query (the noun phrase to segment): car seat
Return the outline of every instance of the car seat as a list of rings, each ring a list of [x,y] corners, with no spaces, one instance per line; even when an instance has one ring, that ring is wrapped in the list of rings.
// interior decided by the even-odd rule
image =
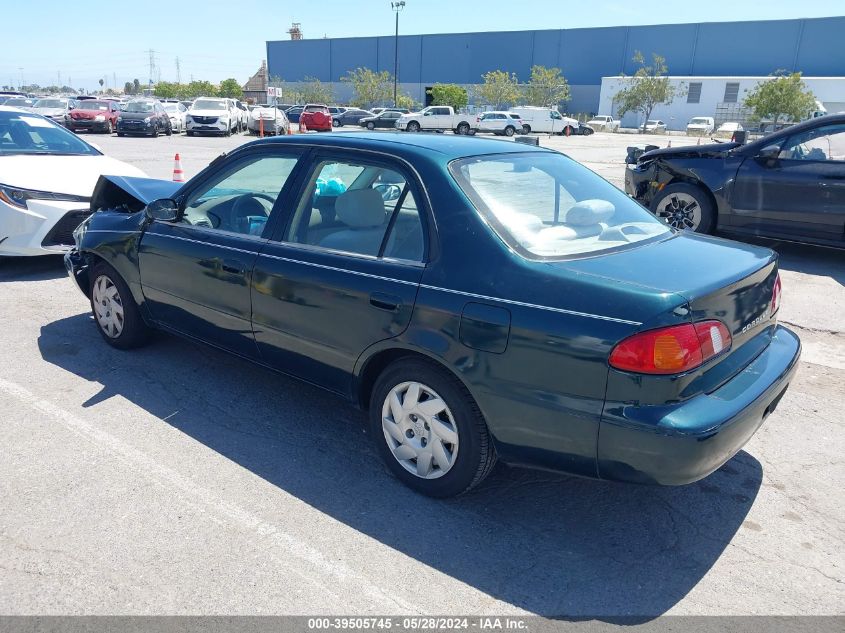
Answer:
[[[385,212],[384,201],[380,193],[374,189],[348,190],[339,196],[335,203],[336,218],[348,227],[334,232],[322,239],[319,246],[327,248],[375,256],[378,255],[385,231]]]

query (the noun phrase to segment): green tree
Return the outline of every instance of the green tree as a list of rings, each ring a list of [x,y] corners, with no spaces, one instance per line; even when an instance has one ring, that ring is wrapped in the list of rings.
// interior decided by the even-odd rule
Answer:
[[[141,85],[138,79],[137,78],[133,80],[133,90],[132,94],[141,94],[142,90]]]
[[[405,93],[398,93],[397,98],[397,102],[394,107],[410,109],[409,110],[413,111],[418,108],[419,104],[413,97]]]
[[[300,87],[300,91],[301,100],[305,103],[328,104],[334,100],[333,90],[330,84],[325,84],[315,77],[306,76]]]
[[[218,95],[216,87],[206,80],[195,80],[184,86],[184,91],[183,96],[187,98],[206,97],[214,97]]]
[[[183,85],[173,82],[158,82],[154,89],[155,96],[162,98],[176,98],[180,97],[183,91]]]
[[[782,118],[786,120],[799,120],[803,119],[816,108],[816,99],[814,95],[805,85],[800,72],[790,74],[780,69],[773,74],[775,78],[759,82],[748,94],[744,101],[744,105],[752,111],[752,119],[757,120],[770,118],[776,123]]]
[[[668,67],[663,57],[652,53],[652,65],[647,65],[644,56],[640,51],[636,51],[633,60],[641,66],[632,77],[622,78],[623,83],[627,86],[616,95],[617,111],[620,116],[632,111],[642,113],[645,121],[649,119],[654,108],[659,104],[670,104],[678,92],[668,76]],[[640,131],[645,132],[644,124]]]
[[[349,102],[354,106],[362,108],[374,107],[392,101],[392,88],[393,76],[387,71],[375,72],[368,68],[359,67],[354,70],[348,72],[340,80],[351,85],[354,92],[353,99]]]
[[[124,94],[129,95],[135,94],[134,93],[134,87],[132,83],[132,82],[127,81],[124,85]]]
[[[426,91],[431,96],[433,105],[443,105],[450,106],[457,110],[466,106],[468,102],[468,95],[466,89],[456,84],[442,84],[438,83]]]
[[[559,68],[551,68],[538,65],[534,65],[531,70],[531,77],[525,88],[525,95],[527,103],[534,106],[555,107],[562,102],[567,102],[570,98],[570,90],[567,80],[562,76]]]
[[[233,78],[227,78],[220,82],[218,93],[220,97],[226,97],[235,99],[239,99],[243,97],[243,91],[241,85]]]
[[[483,83],[477,90],[477,95],[483,100],[485,104],[491,104],[495,109],[499,109],[515,103],[520,99],[520,91],[516,73],[510,74],[501,70],[493,70],[482,75]]]

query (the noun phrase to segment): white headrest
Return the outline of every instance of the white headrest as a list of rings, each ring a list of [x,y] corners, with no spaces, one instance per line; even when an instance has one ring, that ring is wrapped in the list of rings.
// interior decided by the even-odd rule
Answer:
[[[615,208],[613,204],[608,201],[599,199],[589,199],[578,202],[569,209],[564,220],[567,224],[574,226],[591,226],[608,220],[615,214]]]
[[[384,223],[385,217],[384,201],[381,194],[377,190],[370,188],[365,189],[349,190],[340,195],[335,202],[336,215],[339,220],[351,227],[361,228],[378,226]]]

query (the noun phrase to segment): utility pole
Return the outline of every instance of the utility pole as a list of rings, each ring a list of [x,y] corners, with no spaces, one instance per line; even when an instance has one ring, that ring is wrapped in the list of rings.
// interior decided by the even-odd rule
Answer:
[[[180,57],[176,57],[175,61],[177,76],[177,83],[181,84],[180,60],[179,58]]]
[[[57,85],[61,90],[62,85],[61,76],[61,72],[59,71],[57,71]]]
[[[153,82],[153,74],[155,66],[155,52],[151,47],[148,51],[149,57],[149,86],[152,86]]]
[[[18,69],[20,73],[20,88],[22,89],[24,82],[23,67],[19,67]]]
[[[113,72],[113,80],[112,85],[113,89],[117,89],[118,86],[117,85],[116,72]]]
[[[394,107],[397,107],[398,91],[398,61],[399,57],[398,46],[399,24],[399,14],[404,8],[406,4],[405,0],[401,0],[391,2],[391,7],[395,14],[395,45],[394,68],[394,79],[393,102]]]

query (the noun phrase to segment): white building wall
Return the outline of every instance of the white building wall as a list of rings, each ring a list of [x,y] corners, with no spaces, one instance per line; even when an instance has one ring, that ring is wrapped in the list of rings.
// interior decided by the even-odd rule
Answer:
[[[752,89],[761,81],[773,79],[769,77],[715,77],[671,76],[671,82],[678,90],[684,92],[683,96],[677,96],[671,104],[656,106],[650,118],[664,120],[669,130],[684,130],[689,120],[696,116],[704,116],[715,117],[717,105],[724,102],[726,83],[739,83],[737,105],[741,105],[748,91]],[[845,77],[804,77],[804,82],[826,109],[829,114],[845,110]],[[618,114],[613,102],[616,94],[626,86],[621,77],[603,77],[601,86],[599,106],[599,114]],[[689,103],[686,94],[688,86],[692,82],[701,82],[702,88],[699,103]],[[636,127],[642,124],[642,116],[637,113],[627,113],[622,119],[622,127]]]

